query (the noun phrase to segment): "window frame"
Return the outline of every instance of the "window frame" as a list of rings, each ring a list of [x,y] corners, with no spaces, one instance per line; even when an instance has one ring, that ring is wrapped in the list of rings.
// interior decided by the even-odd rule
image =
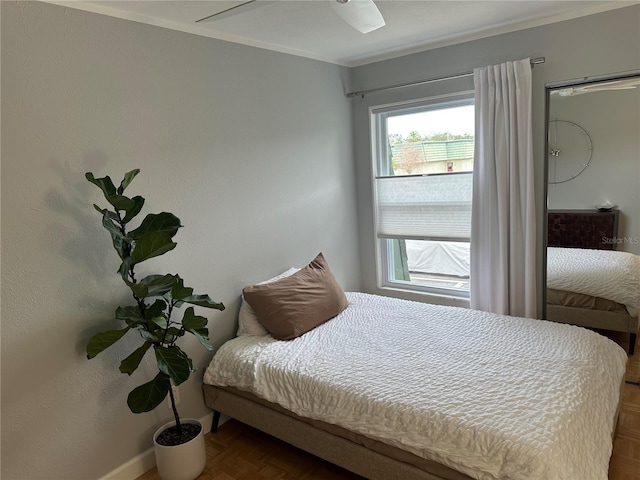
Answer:
[[[369,107],[370,130],[372,203],[377,285],[380,289],[392,289],[415,293],[442,295],[455,298],[468,299],[470,295],[470,290],[462,290],[423,285],[409,281],[394,279],[393,249],[393,239],[379,236],[377,208],[378,202],[376,180],[381,177],[390,176],[388,157],[387,149],[388,136],[386,119],[392,116],[409,114],[468,105],[475,105],[474,90],[466,90],[447,94]]]

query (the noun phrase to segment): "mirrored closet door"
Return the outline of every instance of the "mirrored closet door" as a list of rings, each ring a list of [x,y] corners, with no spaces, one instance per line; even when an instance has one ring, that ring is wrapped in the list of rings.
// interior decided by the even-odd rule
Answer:
[[[633,334],[637,333],[640,286],[624,272],[637,271],[640,252],[640,71],[625,74],[590,78],[547,86],[547,264],[546,319]]]

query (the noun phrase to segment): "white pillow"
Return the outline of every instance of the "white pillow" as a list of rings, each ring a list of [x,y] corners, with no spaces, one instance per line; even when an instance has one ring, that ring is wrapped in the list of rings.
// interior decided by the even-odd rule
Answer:
[[[258,320],[253,308],[245,301],[244,297],[242,297],[241,304],[239,311],[237,336],[249,335],[258,336],[263,336],[268,334],[268,332]],[[259,283],[262,284],[271,283],[281,279],[292,275],[301,269],[297,268],[293,268],[293,267],[275,277]]]

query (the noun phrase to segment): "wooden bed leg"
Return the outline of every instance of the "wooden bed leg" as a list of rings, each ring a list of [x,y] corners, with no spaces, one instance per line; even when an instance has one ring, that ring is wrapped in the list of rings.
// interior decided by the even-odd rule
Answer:
[[[630,333],[629,344],[629,355],[633,355],[635,350],[635,346],[637,335],[636,333]]]
[[[213,418],[211,427],[211,431],[212,433],[216,433],[218,429],[221,414],[219,411],[215,410],[213,412]]]

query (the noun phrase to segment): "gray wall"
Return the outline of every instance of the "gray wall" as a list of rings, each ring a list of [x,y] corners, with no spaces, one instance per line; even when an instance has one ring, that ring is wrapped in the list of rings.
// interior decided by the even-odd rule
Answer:
[[[544,140],[545,108],[545,84],[588,76],[640,69],[640,6],[633,6],[595,15],[492,37],[476,41],[433,50],[354,68],[352,72],[353,90],[361,90],[470,71],[477,67],[530,57],[546,57],[546,63],[533,69],[533,94],[534,146],[536,190],[538,224],[540,268],[538,274],[542,285],[543,245],[545,165]],[[362,276],[365,291],[389,295],[393,293],[377,287],[375,271],[375,245],[373,225],[369,123],[368,109],[373,106],[420,98],[473,87],[471,79],[463,79],[373,94],[354,100],[355,149],[358,187],[358,203]],[[448,304],[466,304],[446,297],[430,297],[430,301]],[[423,299],[427,297],[395,292],[404,298]],[[538,303],[541,311],[543,301],[541,295]]]
[[[138,166],[142,171],[128,191],[147,197],[144,213],[170,211],[180,217],[184,226],[177,235],[178,247],[173,252],[143,264],[143,271],[181,273],[187,284],[228,306],[225,312],[201,310],[210,320],[213,341],[218,344],[234,335],[241,287],[273,276],[292,266],[303,266],[322,250],[344,289],[360,289],[355,188],[350,101],[342,94],[349,71],[337,66],[42,3],[1,3],[2,77],[2,479],[86,479],[100,477],[151,447],[151,434],[171,416],[165,404],[152,413],[133,415],[125,405],[127,392],[149,379],[154,367],[151,358],[130,378],[117,372],[118,363],[136,342],[135,336],[88,362],[83,349],[91,334],[107,328],[117,305],[129,303],[126,289],[115,273],[119,261],[91,203],[105,204],[100,192],[83,178],[86,171],[113,176],[118,183],[123,173]],[[209,413],[202,400],[201,375],[211,355],[191,339],[183,344],[200,370],[181,389],[181,415],[199,418]]]

